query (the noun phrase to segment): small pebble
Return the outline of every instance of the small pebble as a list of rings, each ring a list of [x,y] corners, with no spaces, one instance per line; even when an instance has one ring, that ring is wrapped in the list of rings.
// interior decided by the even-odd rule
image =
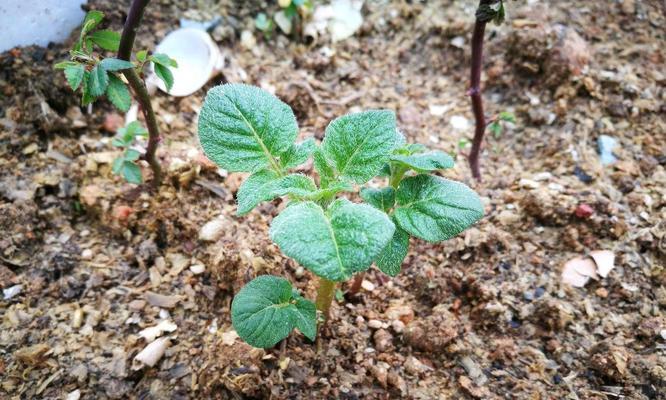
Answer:
[[[81,259],[84,260],[91,260],[93,257],[93,253],[91,249],[85,249],[81,254]]]
[[[378,329],[382,328],[382,322],[378,320],[374,319],[372,319],[368,321],[368,326],[373,329]]]
[[[201,264],[197,264],[193,265],[189,268],[192,273],[196,275],[198,275],[204,272],[205,272],[205,266]]]

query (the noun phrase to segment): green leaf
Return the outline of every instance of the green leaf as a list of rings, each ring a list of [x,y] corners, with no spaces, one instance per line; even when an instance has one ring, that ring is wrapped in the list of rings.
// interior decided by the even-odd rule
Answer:
[[[392,238],[388,245],[384,248],[375,261],[376,266],[383,272],[388,275],[394,277],[400,273],[402,263],[406,256],[407,256],[409,244],[409,234],[398,226],[396,226],[396,229]]]
[[[454,164],[453,158],[449,155],[440,151],[430,151],[426,152],[409,155],[391,155],[391,161],[399,163],[418,172],[427,172],[436,170],[453,168]]]
[[[73,67],[81,65],[81,64],[78,63],[73,61],[62,61],[58,63],[57,62],[54,66],[54,69],[66,69],[69,67]]]
[[[88,35],[88,38],[92,40],[96,44],[104,50],[112,51],[117,52],[119,47],[121,37],[120,33],[108,30],[99,30]]]
[[[500,112],[498,118],[499,120],[508,122],[515,123],[516,121],[515,115],[513,113],[506,111],[502,112]]]
[[[413,236],[432,242],[436,242],[448,239],[455,236],[470,226],[483,216],[483,205],[478,195],[464,184],[433,176],[425,175],[419,175],[404,179],[400,184],[396,194],[397,206],[394,210],[394,218],[399,226]]]
[[[314,166],[320,177],[320,185],[324,188],[328,187],[336,178],[336,175],[334,169],[326,158],[321,148],[316,148],[313,154]]]
[[[82,27],[82,35],[85,35],[97,26],[103,19],[104,15],[102,12],[95,10],[90,10],[86,15],[83,22]]]
[[[502,131],[502,127],[499,121],[494,121],[488,125],[488,128],[495,138],[499,138],[501,135]]]
[[[241,289],[234,298],[231,307],[231,315],[232,323],[237,333],[246,343],[259,348],[270,348],[289,335],[294,328],[298,328],[309,340],[314,340],[316,333],[316,309],[314,304],[295,293],[290,283],[284,278],[268,275],[263,275],[254,279]]]
[[[68,83],[72,90],[76,91],[80,85],[83,80],[85,73],[85,66],[78,64],[73,66],[68,66],[64,69],[64,73],[66,77]]]
[[[245,180],[239,189],[237,196],[238,209],[236,214],[241,215],[247,214],[262,201],[269,201],[281,196],[291,195],[302,198],[306,198],[315,193],[317,189],[312,179],[304,175],[296,174],[292,174],[282,177],[272,170],[264,169],[253,174]]]
[[[284,153],[280,157],[280,166],[284,169],[294,168],[306,162],[307,160],[314,151],[316,146],[313,138],[310,138],[300,143],[295,143]]]
[[[303,199],[315,201],[326,198],[333,198],[337,193],[344,192],[349,192],[354,190],[353,186],[347,182],[341,181],[339,182],[335,182],[330,185],[326,188],[318,189],[309,194],[301,196]]]
[[[337,171],[340,176],[360,184],[364,183],[378,174],[396,145],[396,124],[395,115],[392,111],[384,110],[373,110],[342,116],[332,121],[326,129],[322,147],[323,153]]]
[[[237,193],[237,214],[240,216],[247,214],[258,205],[261,201],[267,201],[272,199],[269,194],[271,189],[279,178],[279,175],[274,171],[266,169],[263,169],[249,176],[241,185]]]
[[[147,131],[138,121],[134,121],[123,127],[118,129],[117,136],[115,140],[117,140],[119,144],[113,144],[119,146],[130,146],[137,136],[145,137],[149,136]]]
[[[131,98],[130,93],[127,87],[122,80],[117,77],[113,74],[109,74],[109,84],[106,91],[107,98],[111,101],[118,110],[125,112],[129,110],[131,103]]]
[[[154,64],[154,70],[157,77],[163,81],[167,90],[167,92],[170,91],[173,86],[174,80],[173,75],[169,68],[164,66],[160,64]]]
[[[86,71],[85,70],[82,85],[83,86],[82,93],[82,98],[81,102],[83,106],[85,106],[92,103],[95,99],[95,98],[90,92],[90,87],[89,83],[90,79],[90,72]]]
[[[155,53],[151,55],[149,59],[155,63],[156,65],[160,65],[167,68],[177,68],[178,66],[177,62],[173,59],[168,56],[168,55],[161,53]]]
[[[120,156],[116,158],[115,158],[112,165],[112,172],[117,175],[120,173],[123,166],[124,161],[124,156]]]
[[[377,256],[392,238],[395,227],[386,214],[365,204],[354,204],[345,199],[337,199],[325,211],[318,205],[313,202],[302,202],[289,206],[273,220],[270,230],[271,238],[287,256],[291,257],[320,277],[334,281],[343,281],[349,279],[354,273],[367,270]]]
[[[297,137],[298,129],[296,119],[290,107],[271,94],[259,88],[242,84],[225,84],[211,89],[207,95],[199,117],[198,131],[201,144],[206,156],[225,170],[251,172],[268,167],[276,171],[280,169],[277,159],[291,147]]]
[[[138,184],[142,183],[142,176],[140,167],[132,161],[124,161],[122,165],[122,175],[126,180],[128,182],[134,184]]]
[[[263,32],[270,31],[272,28],[272,20],[268,19],[265,13],[260,13],[256,16],[255,21],[255,27],[259,30]]]
[[[142,63],[146,61],[147,57],[147,50],[141,50],[136,53],[136,60]]]
[[[107,71],[117,71],[134,68],[134,64],[128,61],[115,58],[104,58],[99,64],[100,67]]]
[[[361,198],[369,204],[376,208],[385,212],[389,210],[394,206],[395,200],[395,190],[391,187],[386,187],[381,189],[371,188],[362,188],[360,192]]]
[[[297,174],[290,174],[278,180],[274,186],[270,191],[270,195],[274,198],[289,195],[303,198],[314,194],[317,188],[313,180],[305,175]]]
[[[96,65],[89,73],[88,84],[88,88],[89,94],[93,97],[98,97],[104,94],[106,90],[109,80],[106,70],[100,65]]]

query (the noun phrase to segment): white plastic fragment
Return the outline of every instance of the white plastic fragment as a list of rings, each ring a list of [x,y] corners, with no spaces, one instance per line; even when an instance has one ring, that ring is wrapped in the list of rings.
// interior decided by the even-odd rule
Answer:
[[[67,400],[79,400],[81,396],[81,393],[79,389],[77,389],[73,391],[68,393],[66,399]]]
[[[469,121],[463,116],[457,115],[453,115],[455,116],[452,116],[450,121],[451,125],[454,129],[461,130],[465,130],[469,129]]]
[[[334,0],[328,5],[321,5],[316,8],[313,15],[313,23],[317,30],[327,29],[331,35],[332,41],[335,42],[349,38],[360,28],[363,22],[363,18],[360,11],[364,1],[354,0]]]
[[[174,323],[169,320],[163,320],[155,326],[146,328],[139,332],[139,336],[143,337],[147,343],[153,342],[156,338],[160,336],[165,332],[171,332],[175,331],[178,327]]]
[[[4,300],[8,300],[12,298],[21,293],[22,289],[22,285],[18,284],[10,287],[6,289],[3,289],[3,294]]]
[[[168,94],[179,97],[190,95],[205,85],[207,81],[221,71],[224,63],[224,59],[217,45],[212,39],[208,33],[196,28],[181,28],[169,33],[157,46],[155,52],[165,54],[177,61],[178,67],[171,69],[174,80],[173,86]],[[166,93],[166,88],[161,80],[155,76],[151,67],[151,74],[148,78],[148,82]]]
[[[164,354],[170,343],[170,339],[168,337],[164,337],[156,340],[148,344],[140,353],[135,356],[134,360],[135,360],[147,366],[151,367],[155,366]]]

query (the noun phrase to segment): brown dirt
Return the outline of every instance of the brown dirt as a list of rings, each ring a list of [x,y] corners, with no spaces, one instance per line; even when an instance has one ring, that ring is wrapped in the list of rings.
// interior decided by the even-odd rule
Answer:
[[[157,195],[124,183],[110,173],[113,147],[102,127],[114,110],[104,102],[84,110],[51,64],[66,57],[65,46],[21,48],[0,55],[0,279],[3,290],[21,283],[23,292],[0,303],[0,397],[55,399],[79,389],[83,398],[434,399],[666,399],[666,321],[666,156],[664,18],[662,5],[654,1],[508,3],[509,23],[488,29],[484,79],[487,114],[512,109],[519,121],[498,137],[488,136],[482,160],[483,183],[473,182],[458,143],[472,135],[473,121],[466,93],[473,1],[366,3],[364,25],[359,35],[333,46],[324,38],[311,45],[298,44],[280,35],[267,43],[257,34],[254,48],[241,47],[240,31],[252,28],[252,16],[265,6],[255,1],[236,7],[232,1],[152,1],[138,36],[137,48],[152,48],[183,16],[205,18],[218,14],[229,18],[213,35],[230,61],[223,74],[191,97],[171,98],[159,93],[154,101],[165,138],[159,156],[168,165],[169,177]],[[485,198],[486,218],[455,239],[436,245],[414,240],[400,276],[391,280],[372,269],[359,296],[336,304],[319,350],[299,334],[292,334],[282,349],[254,350],[233,336],[228,309],[234,292],[256,275],[270,273],[287,277],[309,297],[315,296],[313,276],[282,255],[266,234],[271,220],[284,205],[279,201],[263,205],[244,218],[235,217],[234,196],[243,175],[218,173],[197,148],[196,122],[206,89],[226,80],[236,82],[245,75],[245,81],[273,90],[295,108],[303,137],[321,137],[328,120],[352,110],[381,107],[395,110],[409,140],[457,154],[457,167],[444,175],[470,183]],[[616,264],[609,276],[575,289],[560,280],[565,261],[596,249],[613,250]],[[176,325],[165,354],[152,369],[132,361],[147,344],[137,333],[168,316]],[[597,152],[597,138],[603,133],[619,140],[618,163],[602,167]],[[112,28],[119,29],[127,4],[95,0],[90,7],[106,11]],[[214,219],[219,228],[211,238],[200,239],[200,228]],[[468,119],[468,129],[456,129],[449,123],[454,115]],[[458,36],[465,38],[463,49],[453,44]]]

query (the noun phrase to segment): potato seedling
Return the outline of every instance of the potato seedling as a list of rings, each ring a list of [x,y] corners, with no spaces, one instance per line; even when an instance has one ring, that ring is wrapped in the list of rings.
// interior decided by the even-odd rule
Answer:
[[[103,13],[96,11],[89,11],[84,20],[79,37],[70,51],[70,60],[57,63],[55,68],[64,70],[64,74],[69,85],[74,91],[81,90],[81,105],[89,105],[103,95],[120,111],[125,112],[130,108],[131,102],[130,90],[119,74],[124,75],[129,85],[134,91],[146,117],[150,134],[148,146],[145,156],[153,171],[155,185],[159,185],[161,178],[161,168],[155,156],[159,134],[149,96],[142,78],[142,72],[146,63],[152,63],[155,74],[163,81],[168,89],[173,86],[173,76],[169,68],[178,67],[174,60],[163,54],[150,54],[145,50],[137,52],[135,62],[129,61],[135,33],[147,1],[134,0],[123,34],[105,29],[97,29],[103,19]],[[119,173],[131,183],[142,183],[140,168],[136,163],[140,155],[137,150],[127,150],[122,156],[114,161],[114,172]],[[118,58],[105,57],[100,53],[105,51],[118,52]]]
[[[297,144],[298,126],[292,109],[273,95],[259,88],[242,84],[226,84],[209,90],[199,117],[199,138],[205,154],[220,167],[229,171],[250,173],[237,192],[238,215],[246,215],[261,202],[283,197],[290,203],[271,223],[270,236],[284,254],[292,258],[319,278],[317,298],[314,303],[301,296],[285,278],[267,275],[257,277],[240,290],[232,302],[231,313],[232,323],[240,337],[250,345],[265,348],[272,347],[296,328],[308,338],[314,341],[318,323],[325,322],[339,282],[348,281],[354,274],[366,271],[373,263],[386,274],[396,277],[407,254],[410,236],[436,243],[454,237],[483,216],[483,206],[477,194],[463,184],[433,175],[434,171],[453,167],[453,160],[448,154],[417,144],[409,144],[397,129],[395,114],[387,110],[373,110],[345,115],[332,121],[325,130],[325,137],[319,146],[311,138]],[[379,188],[364,186],[359,196],[368,204],[360,204],[338,196],[370,181],[377,176],[385,177],[389,185]],[[291,171],[312,157],[319,184],[313,178]]]

